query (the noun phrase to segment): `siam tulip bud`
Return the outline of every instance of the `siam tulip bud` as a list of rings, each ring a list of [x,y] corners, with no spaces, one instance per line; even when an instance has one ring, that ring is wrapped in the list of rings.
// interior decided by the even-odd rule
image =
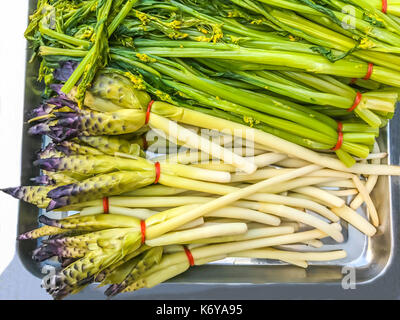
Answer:
[[[104,153],[100,151],[95,148],[79,144],[73,141],[62,141],[62,142],[56,145],[55,148],[63,153],[67,155],[93,155],[95,156],[100,155],[104,155]]]
[[[37,262],[41,262],[46,260],[52,257],[56,256],[59,258],[82,258],[87,251],[87,249],[75,247],[70,247],[61,245],[53,244],[45,244],[33,251],[32,259]]]
[[[64,207],[65,206],[88,201],[99,199],[110,196],[122,194],[154,183],[155,179],[155,171],[119,171],[113,173],[98,175],[78,183],[59,187],[52,190],[47,195],[52,199],[47,208],[48,211]]]
[[[160,263],[163,253],[163,247],[155,247],[145,252],[138,257],[127,262],[129,266],[129,272],[126,276],[124,280],[117,284],[112,285],[104,292],[108,296],[114,296],[120,293],[130,285],[135,282],[148,270],[155,265]],[[122,265],[113,272],[117,273],[121,271],[127,267],[124,265]],[[112,277],[111,273],[108,277]]]
[[[58,235],[66,232],[67,230],[62,229],[60,228],[49,226],[44,226],[36,229],[22,234],[17,237],[17,240],[26,240],[37,239],[46,236]]]
[[[43,186],[20,186],[22,187],[10,188],[2,189],[2,191],[18,199],[35,205],[41,208],[46,208],[51,200],[47,196],[48,192],[55,187]]]

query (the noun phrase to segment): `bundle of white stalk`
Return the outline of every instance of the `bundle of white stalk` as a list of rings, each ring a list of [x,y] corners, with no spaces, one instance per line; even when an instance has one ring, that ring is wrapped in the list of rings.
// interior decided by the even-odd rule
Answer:
[[[197,168],[229,173],[231,178],[229,184],[194,180],[161,173],[158,185],[149,186],[118,196],[108,197],[109,213],[133,217],[146,221],[146,247],[164,247],[164,254],[160,263],[146,271],[138,281],[123,290],[130,291],[143,287],[151,287],[183,272],[191,266],[186,250],[190,250],[195,265],[200,265],[228,257],[268,259],[278,260],[305,268],[309,262],[338,260],[347,257],[344,250],[324,250],[322,239],[329,237],[340,243],[344,241],[340,222],[346,222],[367,236],[373,237],[380,224],[378,213],[370,195],[381,175],[400,175],[400,168],[381,164],[388,154],[380,152],[377,144],[368,159],[359,160],[352,168],[347,168],[333,156],[314,152],[254,129],[255,147],[251,151],[254,156],[241,157],[241,149],[236,153],[236,163],[250,163],[258,169],[248,172],[238,171],[238,166],[222,160],[220,154],[216,157],[212,150],[205,147],[196,150],[191,143],[186,151],[157,157],[152,161],[183,164]],[[95,200],[71,206],[67,209],[80,211],[81,216],[104,214],[103,200]],[[218,119],[225,134],[230,128],[232,134],[243,138],[237,124]],[[161,133],[165,138],[179,146],[185,145],[185,141],[176,141],[177,134],[170,135],[167,129]],[[300,251],[290,246],[298,244],[318,248],[317,252],[306,248]],[[366,215],[357,211],[364,203],[368,209]],[[223,143],[213,141],[207,146],[211,148],[216,144],[224,149]],[[197,122],[209,129],[216,129],[207,126],[207,118]],[[157,115],[159,122],[170,121]],[[157,125],[158,134],[162,126]],[[188,121],[191,126],[195,123]]]
[[[151,287],[183,272],[193,265],[199,265],[229,257],[273,259],[305,268],[309,262],[338,260],[346,257],[345,250],[331,251],[322,240],[328,237],[339,243],[344,241],[341,223],[347,223],[369,237],[374,236],[380,224],[379,215],[372,199],[371,194],[380,176],[400,175],[400,167],[380,164],[387,154],[380,152],[377,144],[367,159],[360,159],[350,168],[346,166],[332,153],[318,153],[259,130],[191,110],[177,107],[156,101],[152,105],[153,111],[146,116],[151,132],[181,152],[174,152],[159,156],[160,149],[153,149],[151,161],[160,164],[160,171],[156,180],[158,184],[107,197],[107,213],[102,199],[72,204],[61,209],[79,212],[72,217],[99,217],[99,221],[120,221],[127,226],[145,224],[145,234],[142,228],[143,248],[165,248],[161,261],[144,272],[137,281],[123,290],[129,291],[144,287]],[[125,158],[127,162],[133,156],[122,154],[115,154],[118,159]],[[367,209],[366,215],[357,211],[364,203]],[[307,245],[298,251],[298,244]],[[203,129],[210,130],[205,136]]]

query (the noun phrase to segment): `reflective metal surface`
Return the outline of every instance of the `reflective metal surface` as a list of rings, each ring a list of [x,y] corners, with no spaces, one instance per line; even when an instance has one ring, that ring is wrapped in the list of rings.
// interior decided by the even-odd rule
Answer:
[[[349,257],[341,261],[325,263],[314,263],[306,270],[272,261],[249,259],[228,259],[201,267],[197,267],[171,281],[173,283],[203,284],[208,288],[221,288],[220,285],[229,285],[229,292],[236,293],[236,298],[272,298],[274,292],[281,292],[280,298],[294,298],[303,289],[307,290],[306,296],[311,299],[326,298],[339,298],[343,296],[348,296],[362,298],[400,298],[400,265],[399,242],[399,177],[381,177],[372,195],[376,205],[382,223],[377,234],[372,238],[366,237],[351,226],[343,223],[344,231],[347,235],[345,243],[337,244],[328,241],[322,250],[330,250],[343,249],[347,251]],[[39,173],[37,169],[32,166],[34,152],[41,147],[41,139],[30,137],[27,133],[28,126],[24,124],[22,156],[22,173],[21,184],[28,184],[31,177]],[[389,155],[388,163],[399,164],[400,160],[399,146],[400,122],[398,114],[392,121],[388,128],[383,131],[378,141],[382,151],[388,151]],[[39,91],[35,78],[37,66],[28,64],[26,74],[25,107],[25,113],[40,102]],[[37,227],[37,219],[39,212],[35,207],[21,202],[19,211],[18,232],[23,232]],[[41,277],[40,266],[31,260],[31,253],[36,244],[31,241],[17,243],[17,247],[19,256],[23,264],[32,274]],[[341,284],[343,276],[342,272],[344,266],[354,267],[356,271],[357,288],[354,292],[343,290]],[[253,292],[255,295],[241,297],[241,292]],[[359,213],[365,215],[366,209],[362,208]],[[299,246],[299,250],[306,247]],[[84,298],[85,293],[79,295]],[[134,296],[128,294],[123,297]],[[32,7],[33,1],[29,1]],[[274,290],[270,291],[272,286]]]

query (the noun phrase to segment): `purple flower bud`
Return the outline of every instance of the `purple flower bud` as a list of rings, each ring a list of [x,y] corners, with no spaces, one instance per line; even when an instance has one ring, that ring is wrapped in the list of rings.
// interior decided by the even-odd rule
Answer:
[[[63,141],[59,143],[60,144],[55,145],[56,150],[65,154],[66,155],[72,155],[73,153],[70,149],[68,143],[67,145],[66,141]]]
[[[51,106],[56,110],[61,108],[64,107],[68,107],[73,110],[76,111],[80,110],[79,109],[76,103],[69,99],[66,95],[62,94],[58,94],[60,95],[51,98],[46,101],[46,105],[47,104]]]
[[[66,140],[74,138],[80,135],[80,131],[77,129],[69,128],[65,128],[61,126],[53,126],[49,129],[52,130],[48,133],[48,136],[58,143],[63,141]]]
[[[58,220],[49,218],[47,216],[43,215],[41,215],[38,220],[39,222],[48,226],[57,227],[57,228],[61,228],[60,224],[59,224]]]
[[[50,131],[50,129],[48,124],[47,122],[45,123],[40,123],[32,127],[28,130],[28,133],[32,135],[45,135],[49,133]]]
[[[61,197],[63,198],[59,198],[51,200],[47,208],[46,209],[47,212],[64,207],[68,205],[69,205],[69,198],[67,197]]]
[[[17,240],[30,240],[32,237],[32,232],[28,232],[17,236]]]
[[[28,118],[30,119],[47,115],[52,112],[53,109],[54,108],[49,105],[45,103],[34,109],[28,113]]]
[[[43,149],[38,151],[37,154],[37,159],[48,158],[57,151],[54,143],[50,143]]]
[[[75,128],[75,129],[79,128],[81,121],[79,120],[81,120],[78,114],[72,113],[67,113],[61,114],[63,113],[57,113],[58,121],[58,125],[65,127],[71,128]]]
[[[56,69],[54,72],[54,78],[59,81],[63,81],[64,82],[68,80],[71,76],[77,67],[78,67],[79,63],[75,61],[68,61],[61,63],[61,64],[60,68]]]
[[[57,246],[51,245],[43,245],[33,251],[32,255],[32,259],[36,262],[41,262],[46,260],[54,256],[58,256],[59,254],[59,249]]]
[[[34,160],[34,165],[37,166],[38,166],[42,169],[48,171],[57,171],[62,161],[62,159],[60,158],[47,158],[45,159],[39,159],[35,161]]]
[[[54,185],[56,182],[48,176],[47,175],[44,175],[40,176],[33,178],[30,179],[33,183],[43,185]]]
[[[58,199],[58,198],[74,196],[80,192],[74,187],[77,185],[73,184],[68,184],[70,185],[66,185],[58,187],[50,191],[47,195],[50,198],[54,200]]]
[[[10,188],[0,189],[2,191],[6,193],[7,194],[11,195],[11,196],[20,200],[21,199],[24,197],[24,191],[23,187],[16,187],[14,188]]]

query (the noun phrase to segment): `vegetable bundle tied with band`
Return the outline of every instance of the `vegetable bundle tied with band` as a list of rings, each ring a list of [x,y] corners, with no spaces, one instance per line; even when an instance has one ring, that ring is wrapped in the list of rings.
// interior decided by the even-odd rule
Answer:
[[[400,11],[396,1],[260,0],[95,0],[70,1],[40,0],[25,34],[32,47],[32,60],[39,59],[38,80],[44,82],[43,103],[28,113],[29,134],[50,139],[35,156],[34,164],[40,171],[31,185],[2,189],[10,195],[47,211],[39,217],[39,227],[21,234],[17,240],[40,240],[31,257],[38,263],[57,258],[57,272],[42,284],[56,300],[77,293],[93,282],[107,287],[106,296],[153,287],[194,267],[226,258],[274,259],[305,269],[310,261],[332,261],[346,258],[345,250],[325,250],[323,239],[329,237],[339,244],[344,241],[341,224],[346,221],[368,237],[374,236],[381,221],[371,195],[380,175],[400,175],[400,167],[381,164],[386,155],[376,141],[381,131],[394,116],[400,91]],[[365,203],[370,217],[365,217],[356,212]],[[316,253],[310,247],[322,248]],[[59,217],[69,210],[68,217]]]

